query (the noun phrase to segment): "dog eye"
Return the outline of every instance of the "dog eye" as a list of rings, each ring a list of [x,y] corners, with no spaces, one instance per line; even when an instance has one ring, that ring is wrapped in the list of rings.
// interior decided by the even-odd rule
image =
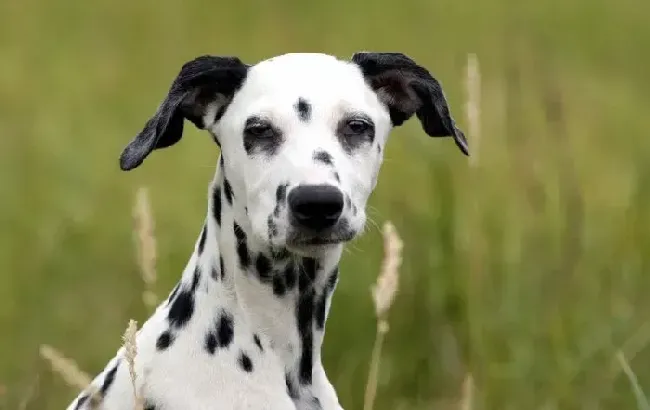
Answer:
[[[366,133],[372,129],[372,124],[365,120],[361,119],[351,119],[346,122],[343,130],[344,134],[349,135],[358,135]]]
[[[264,123],[257,123],[246,126],[245,133],[256,138],[269,138],[274,136],[275,132],[273,128],[270,124]]]

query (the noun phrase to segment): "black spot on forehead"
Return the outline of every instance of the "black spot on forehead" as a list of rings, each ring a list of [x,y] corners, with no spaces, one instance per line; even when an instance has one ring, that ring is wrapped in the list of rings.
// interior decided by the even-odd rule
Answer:
[[[220,270],[220,276],[221,280],[223,280],[225,276],[225,272],[223,256],[222,258],[221,254],[219,258]]]
[[[300,120],[305,121],[305,122],[310,120],[311,116],[311,110],[312,110],[311,106],[305,99],[301,97],[294,106],[297,112],[300,119]]]
[[[333,159],[331,155],[327,152],[322,150],[319,150],[314,152],[313,157],[314,161],[322,163],[328,165],[332,165],[333,163]]]

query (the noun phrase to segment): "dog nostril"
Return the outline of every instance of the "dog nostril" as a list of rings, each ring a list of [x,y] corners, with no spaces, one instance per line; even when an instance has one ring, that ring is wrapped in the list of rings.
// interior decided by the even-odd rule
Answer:
[[[328,185],[303,185],[292,189],[288,197],[288,203],[293,223],[315,231],[320,231],[332,227],[338,220],[342,212],[344,205],[344,199],[340,190],[334,186]]]

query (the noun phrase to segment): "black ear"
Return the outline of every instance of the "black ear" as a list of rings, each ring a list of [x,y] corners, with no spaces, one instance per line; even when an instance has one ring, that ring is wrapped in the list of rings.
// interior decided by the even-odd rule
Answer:
[[[217,109],[217,115],[222,114],[225,108],[245,79],[248,71],[248,66],[235,57],[200,56],[184,64],[170,88],[168,94],[154,115],[146,123],[142,131],[129,143],[120,156],[120,166],[122,170],[130,170],[139,166],[153,150],[168,147],[178,142],[182,136],[184,119],[188,119],[200,130],[211,124],[204,124],[204,117],[208,108]]]
[[[360,68],[369,85],[375,90],[381,100],[388,108],[393,126],[399,126],[414,114],[418,117],[425,132],[432,137],[453,137],[456,144],[464,154],[469,155],[469,147],[463,132],[457,127],[450,113],[449,108],[440,83],[424,68],[402,53],[383,53],[359,52],[352,55],[352,62],[356,63]]]

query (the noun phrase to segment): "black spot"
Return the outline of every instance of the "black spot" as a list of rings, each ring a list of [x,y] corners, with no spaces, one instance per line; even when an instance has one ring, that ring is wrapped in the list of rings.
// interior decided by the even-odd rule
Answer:
[[[194,271],[192,283],[191,288],[191,292],[195,292],[195,291],[197,288],[200,280],[201,272],[199,266],[196,266]]]
[[[182,328],[191,318],[194,312],[194,294],[200,278],[200,270],[198,266],[195,269],[192,285],[190,289],[180,290],[170,307],[168,314],[168,320],[171,326],[178,328]]]
[[[273,291],[274,295],[278,296],[282,296],[286,293],[287,289],[287,287],[284,280],[281,275],[277,274],[273,276]]]
[[[275,237],[278,233],[278,229],[276,224],[273,220],[272,214],[271,216],[270,214],[267,220],[268,230],[269,237]],[[278,209],[277,206],[276,209]]]
[[[318,264],[317,260],[313,258],[305,257],[304,259],[303,257],[302,265],[304,269],[304,271],[307,275],[308,278],[312,281],[314,280],[316,276],[316,272],[318,268]]]
[[[166,330],[166,331],[162,332],[158,338],[156,342],[156,348],[160,351],[165,350],[171,345],[173,341],[173,337],[170,331]]]
[[[334,175],[334,179],[339,183],[341,182],[340,180],[340,176],[338,172],[335,171],[333,174]]]
[[[246,234],[240,226],[234,221],[233,228],[235,237],[237,242],[236,247],[241,269],[247,269],[250,265],[250,256],[248,251],[247,238]]]
[[[215,280],[218,280],[219,278],[219,273],[216,267],[214,266],[212,266],[211,269],[211,278]]]
[[[228,202],[228,203],[232,205],[234,195],[233,194],[232,187],[228,180],[224,178],[224,193]]]
[[[223,348],[228,346],[232,343],[234,336],[234,320],[231,314],[230,314],[222,310],[217,326],[217,332],[218,346]]]
[[[252,372],[253,368],[253,364],[251,359],[250,358],[246,353],[240,351],[240,355],[238,360],[239,364],[244,371],[248,372]]]
[[[205,348],[210,354],[214,354],[215,351],[217,346],[217,339],[215,333],[211,332],[210,332],[206,335],[205,342]]]
[[[318,151],[314,152],[313,157],[314,161],[324,163],[322,164],[331,165],[333,164],[333,159],[331,155],[325,151],[320,150],[322,151]]]
[[[107,372],[104,378],[104,380],[100,389],[100,393],[103,398],[104,398],[115,379],[115,376],[118,369],[119,364],[120,364],[118,360],[117,362],[113,368]]]
[[[349,195],[347,193],[345,196],[345,207],[350,207],[351,205],[351,199]]]
[[[214,121],[215,123],[219,121],[223,116],[226,110],[229,105],[230,104],[226,103],[220,106],[215,114]]]
[[[271,263],[269,259],[264,255],[260,253],[257,257],[255,262],[257,272],[261,281],[266,282],[270,281],[271,277],[270,278],[271,268]]]
[[[221,153],[219,163],[222,173],[226,172],[225,171],[224,157]]]
[[[318,330],[323,330],[324,328],[326,316],[326,305],[328,296],[330,296],[333,291],[335,287],[338,276],[338,267],[332,273],[328,279],[327,283],[319,297],[316,303],[315,311],[315,315],[316,325]]]
[[[221,280],[224,280],[225,276],[224,261],[222,256],[219,257],[220,269],[220,274]]]
[[[274,249],[272,253],[274,260],[279,261],[281,261],[287,259],[290,255],[288,249],[284,248],[279,248],[281,249]]]
[[[311,117],[311,106],[307,101],[302,98],[299,98],[297,103],[294,106],[298,114],[299,118],[303,121],[309,121]]]
[[[297,310],[297,321],[299,336],[301,340],[301,354],[299,362],[299,380],[301,384],[311,384],[312,380],[313,354],[313,329],[312,329],[314,305],[314,291],[310,288],[301,293],[298,301]]]
[[[380,144],[377,145],[377,150],[378,154],[381,154],[382,148]]]
[[[319,398],[315,397],[314,397],[310,400],[312,401],[312,405],[311,409],[314,410],[321,410],[322,408]]]
[[[198,245],[198,254],[201,255],[204,249],[207,235],[207,225],[204,225],[202,230],[201,233]]]
[[[295,287],[297,279],[298,274],[297,274],[295,266],[291,263],[289,263],[285,268],[283,276],[284,276],[285,283],[287,288],[289,289],[293,289]]]
[[[213,330],[208,333],[205,338],[205,348],[210,354],[214,354],[217,348],[227,348],[232,343],[234,336],[234,321],[232,315],[222,310]]]
[[[288,395],[293,399],[297,399],[298,397],[298,392],[296,387],[294,383],[293,383],[289,374],[285,374],[285,381]]]
[[[146,399],[144,406],[144,410],[156,410],[156,406],[151,401],[147,400]]]
[[[79,410],[88,399],[89,397],[88,395],[84,394],[83,396],[79,397],[79,398],[74,409],[77,410]]]
[[[219,186],[218,186],[213,189],[212,208],[212,212],[215,219],[218,225],[222,224],[221,223],[221,214],[222,210],[221,195],[221,190]]]
[[[180,287],[180,282],[176,284],[168,298],[168,303],[171,303],[174,299]]]
[[[287,183],[283,183],[278,186],[276,190],[276,202],[277,204],[281,204],[285,203],[288,184]]]
[[[262,351],[264,350],[259,337],[257,334],[254,334],[253,336],[254,342],[261,352]]]

